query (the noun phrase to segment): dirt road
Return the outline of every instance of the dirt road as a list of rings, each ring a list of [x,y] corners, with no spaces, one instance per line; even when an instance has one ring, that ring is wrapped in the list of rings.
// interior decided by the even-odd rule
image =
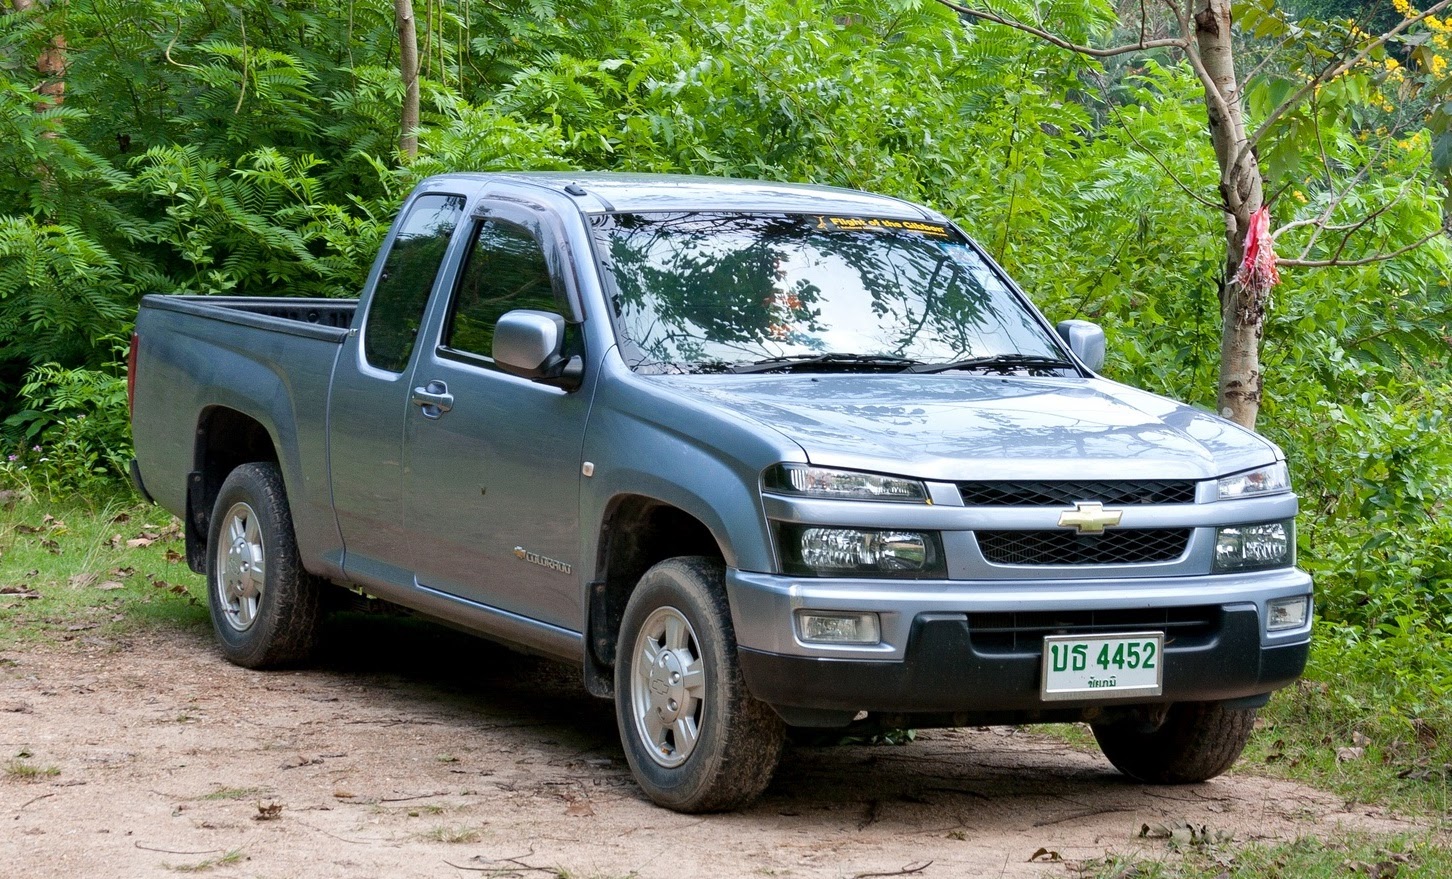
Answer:
[[[1136,838],[1141,826],[1186,821],[1245,839],[1335,835],[1341,827],[1390,832],[1407,826],[1302,786],[1242,774],[1183,788],[1150,788],[1125,781],[1100,757],[1049,738],[1003,729],[926,731],[912,745],[793,748],[766,797],[745,814],[676,816],[645,803],[629,778],[608,704],[588,698],[567,669],[500,651],[476,641],[407,621],[355,619],[333,626],[331,647],[314,669],[257,674],[225,664],[202,631],[136,636],[123,643],[78,640],[53,647],[0,652],[0,758],[9,762],[0,784],[0,877],[155,877],[202,868],[219,877],[392,877],[485,876],[656,877],[733,876],[856,877],[913,871],[925,877],[1075,875],[1071,864],[1115,853],[1165,853],[1166,842]]]

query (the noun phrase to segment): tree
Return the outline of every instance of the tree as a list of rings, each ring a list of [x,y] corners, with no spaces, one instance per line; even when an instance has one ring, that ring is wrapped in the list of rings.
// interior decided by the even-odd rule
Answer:
[[[412,0],[395,0],[395,6],[400,48],[399,62],[400,74],[405,89],[400,118],[401,130],[399,144],[400,152],[410,160],[417,155],[418,145],[417,131],[420,120],[420,100],[418,42]]]
[[[1375,207],[1350,220],[1335,217],[1351,187],[1342,190],[1318,217],[1294,222],[1271,233],[1266,218],[1266,180],[1259,152],[1272,133],[1284,134],[1282,124],[1334,82],[1373,62],[1384,60],[1389,42],[1412,46],[1411,31],[1452,4],[1452,0],[1441,0],[1420,13],[1408,7],[1406,18],[1377,36],[1351,27],[1333,49],[1313,51],[1314,65],[1264,111],[1254,128],[1247,118],[1246,83],[1239,79],[1231,0],[1160,0],[1169,17],[1168,36],[1151,36],[1150,8],[1141,0],[1138,38],[1120,45],[1098,46],[1072,39],[1009,13],[945,0],[935,0],[964,19],[1012,28],[1068,51],[1096,60],[1157,51],[1177,52],[1191,66],[1203,89],[1210,136],[1219,170],[1218,192],[1212,198],[1175,181],[1187,197],[1214,204],[1224,215],[1225,260],[1219,281],[1221,330],[1217,407],[1221,414],[1245,426],[1254,427],[1260,407],[1263,379],[1259,356],[1270,286],[1276,282],[1276,268],[1367,264],[1396,257],[1448,232],[1447,222],[1404,243],[1350,256],[1346,248],[1352,237],[1386,209]],[[1312,243],[1296,258],[1275,257],[1270,245],[1280,233],[1302,227],[1314,228]],[[1257,8],[1255,17],[1288,48],[1299,39],[1275,11],[1272,3]],[[1322,233],[1329,233],[1340,244],[1321,254],[1312,249]],[[1310,125],[1307,136],[1321,137],[1318,124]]]

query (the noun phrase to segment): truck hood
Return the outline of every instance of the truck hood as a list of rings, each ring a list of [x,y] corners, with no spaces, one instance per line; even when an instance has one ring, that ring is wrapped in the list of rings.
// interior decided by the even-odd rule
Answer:
[[[944,376],[853,375],[723,376],[653,376],[649,379],[719,410],[724,417],[751,420],[795,441],[814,465],[895,473],[936,480],[1001,479],[1208,479],[1268,464],[1280,457],[1278,448],[1259,436],[1219,417],[1107,380],[948,375]]]

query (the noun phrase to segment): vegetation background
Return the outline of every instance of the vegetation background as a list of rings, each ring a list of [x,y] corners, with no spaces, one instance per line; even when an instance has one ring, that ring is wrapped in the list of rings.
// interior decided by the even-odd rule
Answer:
[[[378,0],[8,0],[0,34],[0,487],[32,500],[86,493],[112,501],[128,491],[121,470],[129,455],[123,356],[138,301],[145,292],[353,297],[401,198],[421,176],[452,169],[601,169],[697,173],[840,184],[923,201],[958,219],[1021,283],[1051,319],[1086,318],[1104,325],[1112,342],[1107,376],[1205,406],[1215,405],[1226,238],[1202,87],[1182,52],[1166,47],[1096,60],[989,21],[969,23],[932,0],[596,0],[418,0],[412,6],[417,39],[418,129],[404,131],[399,10],[411,4]],[[1286,733],[1261,748],[1270,764],[1336,768],[1349,749],[1415,800],[1445,810],[1452,734],[1452,570],[1449,289],[1452,243],[1445,231],[1452,155],[1452,17],[1423,16],[1405,0],[1255,0],[1235,4],[1244,107],[1253,123],[1272,120],[1256,151],[1281,252],[1333,267],[1286,266],[1266,310],[1261,356],[1266,379],[1258,427],[1287,450],[1302,499],[1298,558],[1317,577],[1319,622],[1309,685],[1276,700],[1268,719]],[[1088,45],[1137,40],[1173,29],[1172,7],[1103,0],[1002,0],[996,12]],[[1341,74],[1313,83],[1311,72],[1356,58]],[[1285,99],[1310,82],[1305,99],[1271,120]],[[1339,769],[1349,792],[1359,777]]]

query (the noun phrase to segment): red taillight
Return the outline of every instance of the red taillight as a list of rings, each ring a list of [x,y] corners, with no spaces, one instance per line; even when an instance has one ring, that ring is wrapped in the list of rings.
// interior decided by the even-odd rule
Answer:
[[[139,336],[137,332],[133,332],[131,336],[127,358],[127,392],[128,414],[134,413],[134,402]]]

